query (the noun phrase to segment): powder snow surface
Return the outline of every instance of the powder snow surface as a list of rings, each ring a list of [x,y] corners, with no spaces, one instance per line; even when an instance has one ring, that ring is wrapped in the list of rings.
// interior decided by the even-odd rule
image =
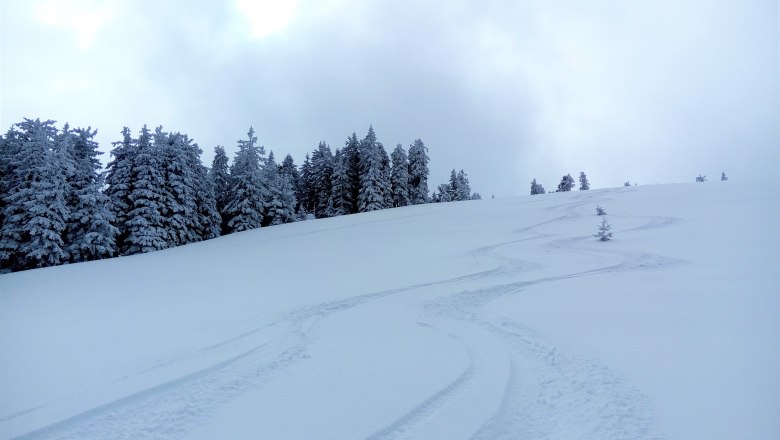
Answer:
[[[161,252],[0,276],[0,438],[91,439],[771,439],[780,434],[780,193],[776,187],[751,187],[728,181],[692,184],[645,186],[409,207],[260,229]],[[592,237],[602,218],[595,215],[595,204],[605,207],[615,237],[603,243]]]

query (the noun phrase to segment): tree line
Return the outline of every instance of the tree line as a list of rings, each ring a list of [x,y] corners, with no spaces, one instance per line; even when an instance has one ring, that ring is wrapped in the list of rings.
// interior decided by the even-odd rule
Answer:
[[[427,146],[419,138],[406,150],[399,143],[389,156],[371,126],[362,140],[353,132],[342,148],[333,150],[323,141],[309,154],[299,168],[289,154],[278,164],[272,150],[267,153],[250,126],[246,139],[240,140],[232,164],[222,146],[217,146],[211,168],[202,165],[200,147],[185,134],[143,127],[136,136],[126,126],[111,151],[112,160],[103,171],[93,128],[57,128],[54,121],[25,119],[0,137],[0,273],[149,252],[214,238],[221,235],[316,217],[323,218],[417,204],[481,198],[470,190],[467,173],[452,171],[450,181],[428,194],[429,159]]]
[[[575,186],[575,182],[570,173],[562,177],[561,181],[558,185],[555,192],[567,192],[572,190]],[[546,192],[543,186],[537,182],[535,178],[531,182],[530,194],[532,195],[545,194]],[[590,190],[590,185],[587,176],[584,172],[580,172],[579,179],[580,185],[579,190]]]

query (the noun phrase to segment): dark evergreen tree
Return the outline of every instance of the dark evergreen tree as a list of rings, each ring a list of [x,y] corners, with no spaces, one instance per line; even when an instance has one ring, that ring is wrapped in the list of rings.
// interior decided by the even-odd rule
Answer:
[[[729,179],[728,178],[725,174],[725,172],[722,172],[721,179],[721,181],[725,181]]]
[[[309,154],[307,154],[301,168],[301,176],[299,192],[297,196],[301,199],[300,202],[302,208],[302,212],[306,214],[313,214],[317,198],[317,191],[315,177]]]
[[[440,203],[441,201],[441,195],[434,189],[431,194],[430,197],[429,202],[432,203]]]
[[[209,169],[203,164],[201,159],[202,151],[197,144],[190,140],[186,134],[179,134],[185,151],[185,158],[187,167],[192,170],[193,181],[191,182],[195,196],[195,220],[194,224],[196,240],[205,240],[221,236],[221,214],[217,207],[216,193],[213,182],[209,175]]]
[[[221,218],[220,225],[221,234],[228,234],[227,222],[228,218],[225,209],[229,200],[230,190],[229,160],[225,152],[224,147],[220,146],[215,146],[215,155],[209,173],[209,177],[211,181],[216,203],[216,208],[219,213]]]
[[[231,187],[230,198],[225,210],[229,218],[228,223],[229,232],[239,232],[260,227],[262,223],[264,206],[262,189],[260,185],[260,163],[263,152],[261,147],[257,146],[257,138],[252,127],[249,128],[247,140],[238,140],[239,150],[236,154],[230,171],[231,181]]]
[[[293,157],[288,153],[279,167],[279,174],[282,176],[287,178],[292,186],[293,191],[296,198],[295,212],[300,212],[300,202],[297,198],[299,194],[298,188],[299,188],[301,178],[298,169],[295,164]]]
[[[125,242],[129,233],[127,225],[128,215],[134,205],[130,197],[137,178],[135,174],[135,163],[137,146],[128,127],[124,127],[121,133],[123,140],[112,143],[114,147],[111,153],[114,159],[107,166],[106,182],[107,186],[105,193],[109,198],[109,209],[114,220],[114,225],[118,230],[116,240],[117,251],[121,254],[126,248]]]
[[[457,174],[454,168],[451,172],[448,189],[447,191],[449,200],[446,201],[460,201],[460,183],[457,177]]]
[[[12,184],[15,166],[15,159],[21,148],[22,142],[20,138],[21,133],[13,128],[8,130],[5,136],[0,136],[0,229],[4,222],[4,209],[6,205],[4,200],[12,191]]]
[[[324,142],[320,142],[316,150],[312,153],[311,162],[312,177],[314,204],[314,213],[317,218],[327,217],[328,206],[331,196],[331,191],[333,171],[333,163],[334,159],[330,147]]]
[[[196,232],[197,215],[198,215],[195,199],[194,176],[194,165],[188,163],[186,141],[183,135],[164,132],[161,127],[157,127],[153,136],[154,144],[154,150],[160,161],[159,165],[164,183],[162,190],[163,198],[160,203],[159,211],[163,217],[166,239],[168,247],[173,247],[197,241],[201,239]]]
[[[263,204],[264,205],[262,226],[269,226],[274,220],[272,213],[281,207],[281,201],[278,196],[279,174],[279,168],[275,160],[275,156],[273,151],[269,151],[268,157],[264,161],[261,167],[260,177],[261,186],[267,190],[264,191]],[[280,224],[280,222],[273,224]]]
[[[334,166],[332,178],[331,195],[327,210],[327,216],[333,217],[352,213],[351,198],[351,191],[349,177],[347,174],[347,168],[348,164],[346,159],[341,150],[337,149],[334,158]]]
[[[391,182],[391,172],[392,174],[390,158],[387,152],[381,143],[377,142],[377,149],[380,159],[380,171],[381,181],[380,186],[382,191],[383,201],[382,205],[385,210],[393,207],[392,189]]]
[[[366,136],[360,144],[360,166],[361,188],[359,196],[359,212],[366,212],[383,209],[385,205],[385,191],[383,187],[384,182],[384,178],[382,174],[382,158],[379,149],[380,144],[377,139],[372,126],[371,125]]]
[[[429,173],[428,164],[429,158],[427,154],[427,149],[421,139],[417,139],[410,147],[409,152],[409,179],[410,201],[412,205],[428,203],[428,177]]]
[[[141,131],[136,143],[134,163],[134,171],[135,179],[132,191],[128,197],[132,203],[132,208],[127,215],[127,236],[122,253],[127,255],[154,251],[164,249],[170,246],[171,238],[168,234],[165,213],[168,209],[165,205],[166,200],[165,177],[163,169],[162,152],[152,143],[152,135],[145,125]]]
[[[349,195],[347,202],[350,207],[350,212],[355,213],[359,212],[359,197],[361,185],[360,174],[360,143],[354,131],[351,136],[348,138],[342,151],[342,159],[344,162],[345,171],[347,176]]]
[[[57,131],[52,120],[43,121],[26,119],[22,122],[15,124],[14,133],[9,135],[4,142],[19,143],[15,146],[4,145],[5,154],[14,153],[4,160],[10,162],[5,165],[10,172],[6,177],[4,196],[4,221],[0,230],[0,271],[21,270],[60,264],[67,260],[62,237],[69,213],[65,201],[65,175],[63,151],[57,147]]]
[[[568,174],[564,176],[563,177],[557,188],[557,192],[564,192],[571,191],[574,187],[575,183],[573,178],[572,178],[570,174]]]
[[[267,186],[268,190],[265,201],[265,209],[263,222],[263,226],[277,225],[294,221],[295,219],[295,209],[296,201],[290,175],[281,173],[282,168],[276,164],[274,153],[270,151],[262,172],[263,177],[262,182]]]
[[[391,180],[391,190],[393,206],[396,207],[406,206],[410,204],[409,192],[409,163],[408,158],[401,144],[398,144],[393,152],[391,156],[392,160]]]
[[[586,174],[582,171],[579,176],[580,185],[579,190],[589,190],[590,186]]]
[[[111,257],[117,252],[115,238],[119,230],[112,224],[114,218],[109,208],[109,198],[101,192],[105,176],[100,172],[101,164],[98,158],[101,153],[98,149],[98,144],[94,140],[97,131],[90,128],[84,129],[69,130],[66,125],[61,134],[63,145],[66,150],[69,165],[67,173],[66,200],[69,212],[64,238],[69,262],[88,261]]]

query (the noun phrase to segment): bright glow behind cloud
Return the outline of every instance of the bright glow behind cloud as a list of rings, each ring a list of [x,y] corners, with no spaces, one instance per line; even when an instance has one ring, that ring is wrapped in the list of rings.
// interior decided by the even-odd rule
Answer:
[[[237,0],[236,7],[248,22],[251,36],[257,39],[262,39],[281,31],[291,22],[295,15],[297,2],[294,0]]]
[[[45,25],[74,32],[80,49],[88,49],[92,47],[99,31],[112,20],[114,5],[104,2],[78,1],[49,0],[39,3],[35,9],[35,13],[38,20]]]

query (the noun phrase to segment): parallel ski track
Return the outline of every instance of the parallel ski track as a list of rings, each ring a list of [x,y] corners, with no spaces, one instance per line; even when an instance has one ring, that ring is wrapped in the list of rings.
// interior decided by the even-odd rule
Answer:
[[[606,248],[598,251],[576,246],[592,237],[558,238],[535,230],[546,225],[573,220],[581,216],[575,211],[596,201],[603,202],[608,194],[582,195],[572,201],[547,208],[565,212],[559,217],[514,231],[522,238],[472,250],[471,255],[476,258],[488,258],[499,263],[493,269],[444,280],[377,292],[300,308],[281,317],[271,325],[289,325],[289,332],[282,339],[257,345],[234,356],[189,374],[131,394],[19,436],[14,439],[65,438],[97,438],[134,439],[183,437],[220,405],[229,401],[249,388],[256,387],[277,372],[305,359],[314,323],[371,302],[436,286],[457,285],[488,279],[498,282],[489,287],[459,291],[427,301],[421,312],[441,318],[463,320],[487,330],[502,341],[510,355],[510,377],[505,387],[499,410],[471,434],[473,439],[514,438],[542,439],[556,437],[555,428],[564,429],[570,434],[581,428],[581,438],[613,438],[658,439],[652,428],[652,418],[645,398],[607,367],[597,362],[565,354],[517,322],[493,323],[481,316],[481,308],[498,298],[519,293],[538,284],[603,273],[653,269],[681,263],[674,259],[648,253],[623,252]],[[550,250],[557,252],[600,253],[619,257],[619,262],[593,269],[528,280],[510,280],[541,266],[537,263],[496,254],[497,249],[528,240],[537,240]],[[439,408],[458,399],[459,391],[476,377],[477,363],[471,358],[468,368],[450,383],[376,432],[370,439],[414,438],[414,428],[424,424]],[[202,349],[204,353],[242,341],[249,341],[270,324],[263,325]],[[656,216],[632,230],[640,231],[671,226],[680,219]],[[7,420],[38,410],[32,408],[3,418]],[[564,393],[569,404],[562,408],[555,405]],[[530,375],[524,368],[533,367]]]

